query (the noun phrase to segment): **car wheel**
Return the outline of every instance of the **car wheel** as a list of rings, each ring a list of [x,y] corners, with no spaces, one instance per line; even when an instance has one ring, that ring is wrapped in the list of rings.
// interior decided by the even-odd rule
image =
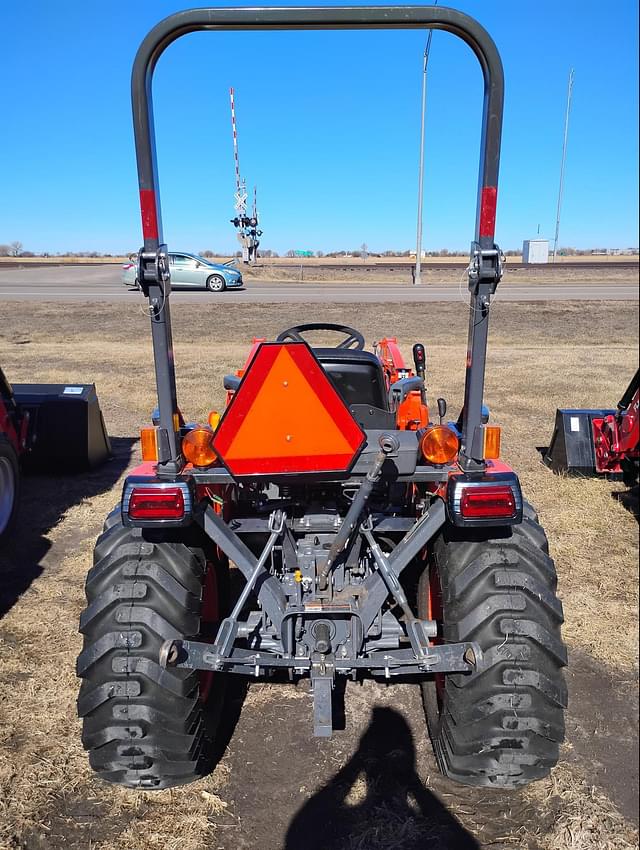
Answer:
[[[207,280],[207,287],[209,291],[214,292],[220,292],[224,291],[226,287],[226,283],[223,277],[219,275],[211,275]]]

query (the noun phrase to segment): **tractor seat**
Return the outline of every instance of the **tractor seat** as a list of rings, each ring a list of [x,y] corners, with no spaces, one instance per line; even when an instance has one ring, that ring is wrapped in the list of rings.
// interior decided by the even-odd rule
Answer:
[[[384,376],[380,361],[373,353],[362,350],[331,348],[313,348],[313,352],[323,367],[335,387],[347,405],[366,405],[386,411],[389,409]]]

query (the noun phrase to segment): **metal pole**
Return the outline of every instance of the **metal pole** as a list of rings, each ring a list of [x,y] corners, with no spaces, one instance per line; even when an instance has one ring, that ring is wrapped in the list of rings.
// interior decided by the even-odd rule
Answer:
[[[414,280],[414,285],[418,285],[422,284],[421,275],[422,229],[423,195],[424,173],[424,148],[426,113],[427,75],[428,62],[433,30],[429,30],[423,58],[422,96],[421,115],[420,148],[418,192],[417,232],[416,255],[416,264]]]
[[[557,213],[555,233],[553,253],[553,261],[555,264],[558,244],[561,211],[564,183],[564,174],[568,136],[568,131],[571,101],[574,76],[574,70],[572,67],[569,74],[567,101],[564,130],[563,148],[562,155],[558,198],[557,207]]]

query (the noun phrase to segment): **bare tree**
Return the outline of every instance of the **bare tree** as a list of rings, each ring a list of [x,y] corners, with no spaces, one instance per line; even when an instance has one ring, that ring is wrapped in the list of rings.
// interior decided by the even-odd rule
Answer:
[[[10,255],[14,257],[18,257],[21,253],[23,248],[23,244],[19,241],[15,241],[10,244]]]
[[[0,244],[0,256],[10,256],[10,246],[5,244]]]
[[[295,257],[295,252],[293,249],[289,249],[286,253],[285,257],[291,258]]]

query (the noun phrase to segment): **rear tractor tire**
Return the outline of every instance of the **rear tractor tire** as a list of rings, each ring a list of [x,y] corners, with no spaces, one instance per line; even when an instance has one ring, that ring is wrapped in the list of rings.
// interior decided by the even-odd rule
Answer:
[[[162,789],[195,780],[212,768],[211,755],[224,700],[225,676],[178,668],[162,669],[159,664],[160,648],[165,640],[191,637],[211,641],[224,612],[229,565],[214,554],[208,558],[191,531],[187,530],[196,545],[186,544],[182,535],[125,528],[115,511],[110,514],[94,549],[94,564],[86,580],[87,607],[81,615],[80,630],[84,637],[83,649],[77,661],[77,675],[82,679],[77,710],[83,722],[82,740],[92,767],[105,780],[133,788]]]
[[[467,785],[513,789],[547,776],[558,760],[559,747],[564,738],[564,710],[567,705],[567,692],[562,671],[568,660],[560,632],[564,614],[556,593],[557,577],[544,532],[532,507],[525,504],[524,521],[498,536],[495,529],[468,534],[449,527],[436,540],[419,584],[419,615],[439,621],[438,642],[476,641],[483,651],[484,662],[475,673],[440,675],[422,685],[426,717],[439,768],[445,776]]]

